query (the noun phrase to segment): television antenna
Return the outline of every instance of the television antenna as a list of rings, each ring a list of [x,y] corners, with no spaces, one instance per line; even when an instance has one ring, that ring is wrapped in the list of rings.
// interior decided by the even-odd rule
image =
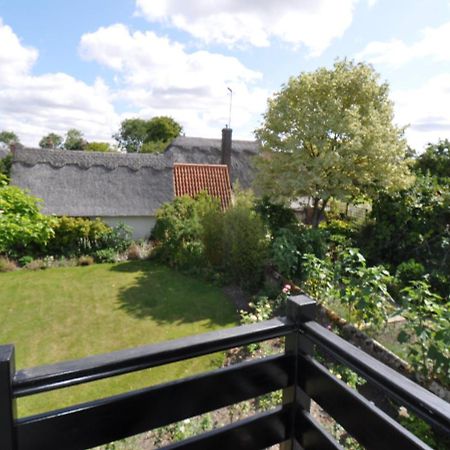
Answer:
[[[230,96],[229,109],[229,113],[228,128],[232,127],[231,126],[231,118],[232,104],[232,100],[233,92],[231,88],[229,87],[227,87],[228,92],[229,90]]]

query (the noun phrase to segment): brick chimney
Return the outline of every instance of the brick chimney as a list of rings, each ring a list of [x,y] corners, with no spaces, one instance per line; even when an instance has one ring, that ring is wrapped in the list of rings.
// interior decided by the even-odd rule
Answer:
[[[222,154],[221,159],[221,164],[225,164],[228,166],[228,170],[231,180],[231,171],[232,167],[231,164],[232,142],[232,129],[226,126],[222,131],[222,137],[221,150]]]

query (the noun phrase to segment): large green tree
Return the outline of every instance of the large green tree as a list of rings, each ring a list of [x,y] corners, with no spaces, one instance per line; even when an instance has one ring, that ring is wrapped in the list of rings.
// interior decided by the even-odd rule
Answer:
[[[121,123],[121,127],[118,133],[113,136],[119,144],[119,147],[128,152],[156,152],[163,151],[168,144],[175,138],[181,134],[183,127],[172,118],[167,116],[159,116],[148,120],[137,118],[126,119]]]
[[[256,130],[256,136],[261,142],[263,151],[258,163],[259,169],[255,184],[274,201],[287,202],[303,196],[312,197],[314,207],[313,224],[317,225],[321,213],[331,198],[349,201],[369,196],[380,190],[394,190],[406,186],[410,180],[403,129],[393,124],[393,106],[388,97],[388,87],[386,83],[380,83],[378,75],[371,66],[346,60],[336,62],[331,69],[323,68],[291,78],[269,101],[262,126]]]
[[[82,132],[76,129],[71,129],[67,131],[65,139],[63,146],[65,150],[85,150],[88,143],[85,139]]]
[[[20,143],[20,141],[16,133],[9,131],[4,130],[0,132],[0,143],[2,143],[9,147],[9,146]]]
[[[39,140],[39,145],[41,148],[48,149],[60,149],[62,146],[63,142],[63,138],[59,135],[55,133],[52,132],[42,137],[40,141]]]
[[[446,184],[450,184],[450,141],[447,139],[443,140],[439,140],[437,144],[428,144],[426,151],[417,157],[415,168],[418,172],[424,174],[429,174],[438,178],[442,182],[446,179]]]

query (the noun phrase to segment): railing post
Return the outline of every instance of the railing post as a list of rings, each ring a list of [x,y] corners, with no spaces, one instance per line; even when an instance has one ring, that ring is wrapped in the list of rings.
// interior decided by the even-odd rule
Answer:
[[[285,352],[296,356],[299,354],[312,354],[313,350],[313,344],[302,335],[299,330],[301,323],[306,321],[315,320],[316,312],[316,302],[305,295],[296,295],[288,298],[286,316],[296,324],[296,332],[286,337],[285,342]],[[298,387],[298,358],[294,358],[294,366],[291,372],[294,382],[293,386],[283,391],[283,404],[287,405],[292,404],[290,421],[287,425],[287,429],[289,434],[289,439],[280,446],[280,450],[291,450],[296,448],[295,441],[295,434],[296,412],[299,407],[309,412],[310,406],[310,399]]]
[[[5,450],[16,450],[16,439],[14,422],[16,418],[16,402],[13,397],[12,386],[12,382],[15,372],[14,346],[10,345],[1,345],[0,348],[0,449]]]

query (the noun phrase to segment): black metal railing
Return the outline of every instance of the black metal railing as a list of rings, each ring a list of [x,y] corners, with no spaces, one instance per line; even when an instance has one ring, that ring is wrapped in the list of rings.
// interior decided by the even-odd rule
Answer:
[[[188,418],[283,389],[283,403],[276,408],[166,447],[172,449],[256,449],[278,444],[284,449],[337,449],[341,448],[309,413],[311,400],[315,401],[367,449],[425,449],[429,447],[357,392],[335,377],[313,357],[315,346],[380,388],[384,393],[422,418],[441,433],[450,435],[450,405],[319,325],[315,320],[315,302],[301,295],[289,298],[286,317],[143,347],[51,365],[16,371],[14,365],[14,346],[8,345],[0,346],[0,450],[84,449],[124,438]],[[203,374],[127,393],[23,418],[16,418],[15,407],[17,398],[106,378],[270,339],[285,336],[285,353],[244,362]]]

